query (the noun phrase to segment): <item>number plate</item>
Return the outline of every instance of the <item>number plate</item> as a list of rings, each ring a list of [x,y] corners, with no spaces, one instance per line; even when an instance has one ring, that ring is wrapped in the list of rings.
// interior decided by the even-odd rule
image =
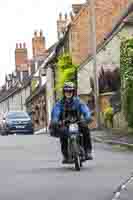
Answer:
[[[76,124],[70,124],[69,129],[70,132],[78,132],[78,124],[74,123]]]
[[[23,130],[24,126],[16,126],[16,128],[22,128]]]

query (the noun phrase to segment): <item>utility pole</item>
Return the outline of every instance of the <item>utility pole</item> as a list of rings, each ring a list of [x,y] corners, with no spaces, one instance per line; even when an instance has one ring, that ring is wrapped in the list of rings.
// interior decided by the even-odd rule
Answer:
[[[96,55],[96,50],[97,46],[96,39],[96,23],[95,6],[95,0],[91,0],[89,1],[90,3],[91,19],[91,32],[92,48],[92,52],[93,62],[93,66],[94,82],[94,89],[95,103],[96,119],[96,128],[100,129],[100,113],[99,96],[99,87],[98,72],[97,68]]]

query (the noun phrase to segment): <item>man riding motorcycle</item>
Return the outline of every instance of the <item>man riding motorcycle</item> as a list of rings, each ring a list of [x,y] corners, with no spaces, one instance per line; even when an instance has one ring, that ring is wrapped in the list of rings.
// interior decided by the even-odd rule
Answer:
[[[91,119],[91,115],[90,110],[85,103],[82,102],[79,97],[75,95],[76,90],[75,85],[71,82],[67,82],[64,84],[63,91],[63,98],[57,102],[53,108],[51,115],[50,133],[51,133],[52,136],[58,136],[60,137],[61,147],[61,151],[63,155],[63,163],[66,163],[68,159],[68,141],[67,134],[65,134],[66,129],[63,127],[59,125],[61,125],[63,121],[70,120],[72,119],[70,118],[76,118],[79,122],[79,127],[80,131],[83,135],[83,143],[85,154],[85,159],[88,160],[92,160],[93,158],[91,152],[92,154],[92,146],[89,128],[88,127],[88,123],[89,123]],[[82,116],[84,120],[80,120]]]

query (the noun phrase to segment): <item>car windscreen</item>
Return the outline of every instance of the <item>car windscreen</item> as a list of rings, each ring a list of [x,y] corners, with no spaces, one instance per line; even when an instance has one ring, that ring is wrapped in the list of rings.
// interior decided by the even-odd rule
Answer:
[[[8,119],[18,119],[25,118],[29,118],[28,114],[23,112],[14,112],[12,113],[8,113],[6,117]]]

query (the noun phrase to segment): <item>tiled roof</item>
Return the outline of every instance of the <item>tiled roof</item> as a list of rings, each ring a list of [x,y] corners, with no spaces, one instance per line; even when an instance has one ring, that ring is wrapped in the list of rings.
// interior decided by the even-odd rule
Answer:
[[[20,89],[19,85],[21,84],[17,83],[16,84],[15,86],[10,88],[9,90],[5,90],[5,92],[3,92],[0,96],[0,102],[4,101],[5,100],[10,96],[19,91]]]

